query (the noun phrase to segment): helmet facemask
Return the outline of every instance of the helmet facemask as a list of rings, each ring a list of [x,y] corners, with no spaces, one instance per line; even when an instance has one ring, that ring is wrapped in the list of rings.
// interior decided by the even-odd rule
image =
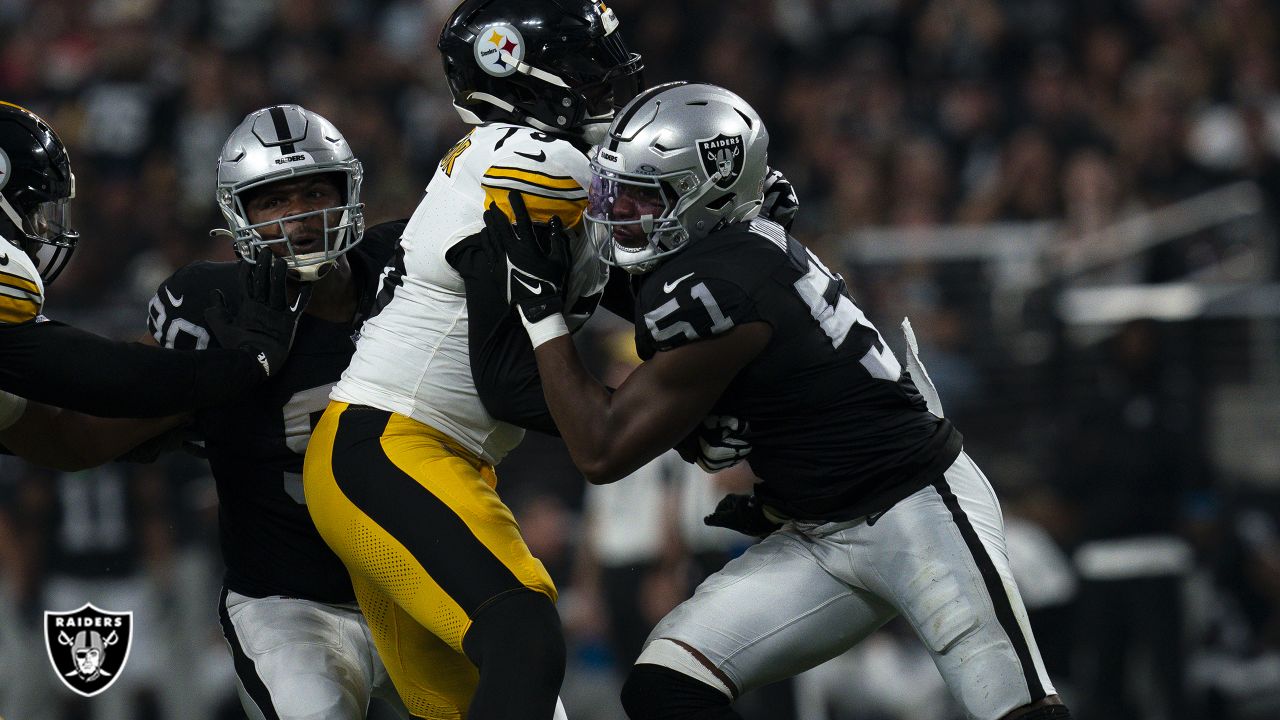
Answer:
[[[16,239],[33,262],[44,283],[52,284],[68,263],[79,239],[79,233],[71,228],[70,202],[75,196],[74,175],[70,175],[69,195],[31,203],[24,203],[25,212],[21,212],[4,196],[0,194],[0,211],[23,236]]]
[[[592,180],[584,219],[591,240],[596,246],[603,262],[634,274],[648,273],[665,257],[681,250],[691,237],[681,222],[683,211],[698,201],[709,190],[710,184],[699,185],[693,172],[683,171],[660,175],[649,175],[609,170],[592,160]]]
[[[345,184],[336,185],[344,199],[340,205],[298,213],[251,224],[245,201],[269,184],[306,176],[297,175],[266,179],[233,191],[219,190],[219,204],[232,229],[231,234],[237,254],[248,262],[255,262],[260,251],[273,252],[272,246],[282,246],[285,251],[277,254],[284,258],[291,273],[303,282],[317,281],[329,272],[340,257],[362,239],[365,227],[363,204],[358,201],[362,177],[359,163],[355,161],[355,167],[344,173],[330,173],[345,177]],[[320,249],[303,252],[296,249],[288,227],[290,223],[304,223],[315,216],[321,219]]]

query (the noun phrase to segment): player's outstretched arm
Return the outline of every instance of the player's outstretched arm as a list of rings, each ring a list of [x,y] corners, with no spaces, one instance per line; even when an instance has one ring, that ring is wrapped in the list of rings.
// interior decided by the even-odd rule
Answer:
[[[284,272],[264,275],[260,282],[246,283],[240,311],[235,317],[223,316],[221,328],[230,332],[236,342],[227,349],[176,351],[109,339],[53,321],[0,326],[0,389],[36,402],[104,417],[161,417],[230,401],[258,385],[284,362],[302,305],[281,309],[285,278]]]
[[[189,416],[179,415],[149,419],[113,419],[97,417],[36,403],[28,403],[20,419],[11,426],[0,431],[0,444],[11,453],[36,464],[64,471],[75,471],[97,466],[117,459],[151,439],[186,423]]]

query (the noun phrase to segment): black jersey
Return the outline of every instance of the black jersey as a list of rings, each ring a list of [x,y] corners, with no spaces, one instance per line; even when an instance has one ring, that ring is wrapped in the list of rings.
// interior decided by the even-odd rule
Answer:
[[[374,306],[378,281],[405,224],[401,221],[370,227],[361,243],[346,253],[359,299],[353,323],[333,323],[305,314],[300,320],[290,354],[282,371],[248,398],[199,412],[196,418],[219,494],[220,540],[226,568],[224,583],[230,590],[253,597],[281,595],[325,602],[349,602],[355,598],[345,567],[322,540],[310,518],[302,493],[302,466],[311,431],[327,405],[329,393],[353,355],[357,330]],[[203,324],[211,290],[218,289],[233,303],[239,276],[238,262],[197,262],[178,271],[161,285],[149,307],[148,330],[166,347],[201,348],[218,344]]]
[[[790,517],[814,520],[847,519],[880,511],[936,479],[959,454],[961,438],[948,422],[928,412],[925,401],[875,327],[850,298],[841,279],[833,274],[805,247],[771,221],[760,219],[719,230],[670,257],[640,282],[636,311],[636,341],[641,358],[723,333],[736,325],[763,320],[773,328],[771,340],[739,373],[712,410],[748,421],[752,469],[762,481],[755,491],[767,505]]]

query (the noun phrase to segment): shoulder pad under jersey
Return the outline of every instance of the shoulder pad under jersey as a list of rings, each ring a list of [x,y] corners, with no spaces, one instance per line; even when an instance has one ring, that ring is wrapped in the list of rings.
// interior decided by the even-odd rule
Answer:
[[[205,326],[204,312],[210,306],[212,290],[220,290],[230,305],[238,302],[237,284],[239,280],[238,261],[218,262],[200,261],[178,270],[161,284],[148,305],[147,330],[161,346],[174,349],[203,349],[216,343]]]
[[[33,262],[24,252],[0,236],[0,325],[14,325],[34,321],[39,318],[43,306],[44,292],[43,282]]]

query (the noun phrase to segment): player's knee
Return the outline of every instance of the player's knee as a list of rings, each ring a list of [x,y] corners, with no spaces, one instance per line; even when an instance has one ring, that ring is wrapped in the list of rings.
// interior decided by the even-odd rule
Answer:
[[[730,707],[730,699],[718,689],[689,676],[666,667],[650,664],[637,664],[632,667],[621,693],[621,701],[630,720],[729,720],[740,717]]]
[[[261,699],[271,704],[269,717],[276,717],[286,720],[290,718],[329,717],[354,717],[363,712],[363,707],[368,703],[368,697],[358,698],[355,690],[329,674],[304,672],[293,674],[273,681],[269,689],[270,697]],[[268,708],[261,708],[264,713]]]
[[[1071,720],[1072,716],[1068,708],[1061,704],[1040,704],[1019,708],[1005,715],[1001,720]]]
[[[559,616],[549,597],[534,591],[512,593],[498,599],[480,611],[463,641],[464,650],[470,659],[480,668],[490,663],[510,661],[523,664],[535,672],[558,672],[561,677],[567,656]]]

